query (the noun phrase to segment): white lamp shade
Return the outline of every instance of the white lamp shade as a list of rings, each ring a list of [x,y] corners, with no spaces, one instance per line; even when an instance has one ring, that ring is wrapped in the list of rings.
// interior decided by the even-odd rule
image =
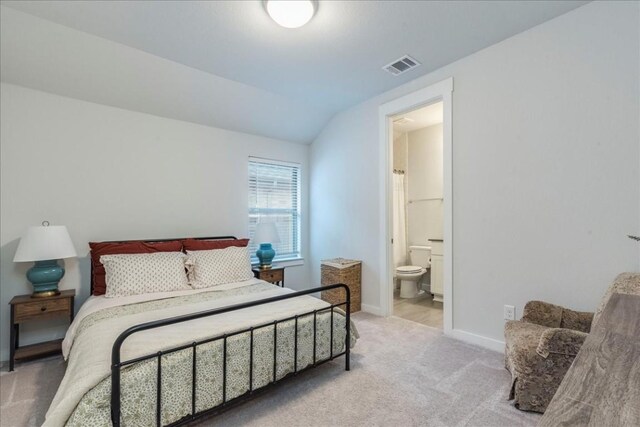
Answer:
[[[257,224],[256,231],[253,238],[254,242],[259,243],[280,243],[280,240],[275,223],[271,222],[267,222],[263,223],[262,222]]]
[[[34,226],[29,227],[25,235],[21,238],[14,258],[14,262],[26,262],[50,260],[77,257],[76,252],[66,227],[64,226]]]

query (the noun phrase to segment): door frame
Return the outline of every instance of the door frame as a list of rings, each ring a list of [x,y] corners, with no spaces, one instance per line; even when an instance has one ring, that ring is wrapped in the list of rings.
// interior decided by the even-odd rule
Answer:
[[[439,101],[443,101],[443,205],[444,209],[443,216],[444,223],[443,228],[444,251],[443,268],[443,327],[445,335],[451,335],[454,327],[453,322],[453,199],[453,192],[452,97],[453,87],[453,77],[444,80],[381,105],[379,109],[379,141],[380,159],[379,172],[380,192],[380,229],[384,238],[384,243],[381,247],[379,256],[381,269],[380,298],[381,315],[390,316],[393,310],[393,252],[391,244],[393,225],[392,207],[393,133],[392,116],[418,108]]]

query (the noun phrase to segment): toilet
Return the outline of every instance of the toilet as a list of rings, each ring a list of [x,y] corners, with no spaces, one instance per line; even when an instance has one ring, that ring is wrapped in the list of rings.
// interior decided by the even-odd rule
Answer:
[[[414,298],[421,293],[420,284],[422,278],[431,264],[431,246],[409,246],[409,257],[411,265],[397,267],[395,272],[397,279],[401,281],[400,290],[400,298]]]

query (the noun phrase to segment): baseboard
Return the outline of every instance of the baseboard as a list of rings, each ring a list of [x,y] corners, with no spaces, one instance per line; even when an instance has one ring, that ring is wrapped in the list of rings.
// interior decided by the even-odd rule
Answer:
[[[450,333],[446,333],[446,335],[458,340],[483,347],[498,352],[504,352],[505,343],[502,341],[458,329],[453,329]],[[362,311],[379,316],[383,316],[381,308],[374,305],[362,304],[361,307]]]
[[[382,316],[382,311],[380,307],[378,306],[371,305],[365,304],[361,304],[361,309],[364,313],[365,312],[379,316]]]
[[[450,336],[456,339],[469,343],[473,344],[495,351],[500,352],[504,352],[505,343],[502,341],[468,332],[463,330],[457,329],[452,329]]]

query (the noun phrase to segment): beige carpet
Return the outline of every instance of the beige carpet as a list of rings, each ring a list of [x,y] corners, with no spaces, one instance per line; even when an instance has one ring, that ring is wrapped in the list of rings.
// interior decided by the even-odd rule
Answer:
[[[441,331],[395,317],[386,319],[362,313],[353,315],[361,336],[352,354],[352,371],[344,372],[343,358],[304,373],[219,416],[204,421],[199,425],[244,426],[429,426],[515,426],[536,425],[540,415],[518,411],[506,399],[510,376],[504,368],[501,354],[443,337]],[[18,365],[16,372],[8,373],[5,367],[0,375],[0,425],[5,426],[39,426],[64,372],[64,364],[59,356]]]

